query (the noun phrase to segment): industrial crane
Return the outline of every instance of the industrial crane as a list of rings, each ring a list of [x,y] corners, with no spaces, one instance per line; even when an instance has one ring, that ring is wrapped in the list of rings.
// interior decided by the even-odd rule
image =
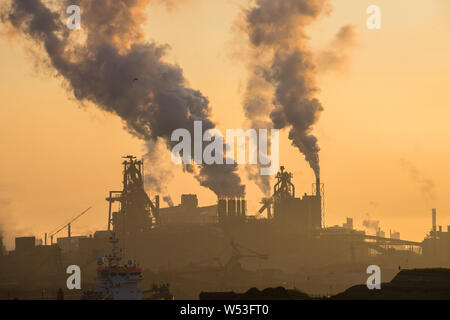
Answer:
[[[74,218],[67,223],[51,232],[49,234],[51,241],[51,245],[53,245],[53,238],[54,236],[65,228],[67,227],[68,231],[68,236],[70,239],[71,235],[71,224],[76,220],[89,211],[92,207],[88,207],[87,209],[82,212]],[[45,246],[47,243],[47,232],[45,235]]]
[[[263,260],[267,260],[268,259],[268,255],[259,253],[255,251],[245,247],[231,240],[232,254],[230,258],[227,262],[224,267],[227,268],[231,268],[235,266],[239,261],[240,260],[244,258],[255,258]],[[243,250],[249,252],[245,254],[240,251]]]
[[[257,216],[261,215],[264,211],[265,210],[267,209],[267,218],[270,219],[272,218],[271,208],[273,201],[273,197],[264,197],[260,203],[264,205],[260,208],[260,209],[257,214]]]

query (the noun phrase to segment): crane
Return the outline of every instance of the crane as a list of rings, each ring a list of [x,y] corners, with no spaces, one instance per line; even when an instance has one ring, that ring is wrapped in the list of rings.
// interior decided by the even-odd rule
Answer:
[[[261,204],[263,204],[263,205],[258,212],[256,216],[257,216],[261,215],[267,208],[267,218],[270,219],[272,218],[271,207],[273,203],[273,197],[267,197],[262,199]]]
[[[255,258],[263,260],[267,260],[268,259],[268,255],[259,253],[253,250],[247,248],[233,241],[231,241],[232,253],[231,257],[225,265],[224,267],[226,268],[230,268],[237,264],[240,259],[244,258]],[[248,252],[249,253],[242,253],[241,250],[242,249]]]
[[[76,220],[89,211],[92,207],[89,207],[86,209],[74,218],[67,223],[51,232],[49,234],[51,241],[51,245],[53,245],[53,238],[54,236],[65,228],[67,227],[68,231],[68,236],[70,239],[71,235],[71,224]],[[45,236],[45,243],[47,238],[47,233]]]

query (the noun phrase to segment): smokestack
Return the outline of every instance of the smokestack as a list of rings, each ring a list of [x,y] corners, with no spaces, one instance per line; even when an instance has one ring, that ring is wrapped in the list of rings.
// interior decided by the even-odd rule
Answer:
[[[246,201],[244,198],[241,202],[242,209],[241,212],[242,217],[244,217],[245,219],[246,213]]]
[[[231,217],[235,217],[236,215],[236,200],[234,199],[229,199],[228,202],[228,216]]]
[[[316,178],[316,197],[318,204],[317,203],[318,209],[318,216],[316,221],[314,224],[320,228],[321,228],[323,223],[322,220],[322,205],[321,184],[319,175],[317,175]]]
[[[320,193],[321,186],[320,188],[321,184],[320,181],[320,177],[316,177],[316,196],[321,196],[321,191]]]
[[[159,211],[160,207],[160,199],[159,195],[156,195],[155,198],[155,205],[157,210]]]
[[[219,221],[223,221],[223,220],[226,215],[226,200],[224,199],[218,199],[218,215]]]
[[[434,207],[432,210],[432,228],[433,232],[436,232],[436,210]]]
[[[159,225],[160,223],[159,215],[160,209],[160,199],[159,195],[156,195],[155,198],[155,212],[153,213],[154,215],[156,224]]]

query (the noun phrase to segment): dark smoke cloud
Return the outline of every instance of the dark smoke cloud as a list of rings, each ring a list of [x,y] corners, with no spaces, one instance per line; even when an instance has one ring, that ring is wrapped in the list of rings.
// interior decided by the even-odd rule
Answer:
[[[349,57],[349,50],[357,46],[357,42],[356,27],[352,25],[344,25],[338,32],[329,46],[324,50],[318,54],[317,61],[317,65],[320,72],[337,71],[343,72],[347,69]]]
[[[184,165],[183,170],[194,175],[194,176],[201,185],[210,189],[219,196],[234,197],[238,197],[240,198],[245,196],[245,185],[237,185],[240,180],[238,175],[231,176],[231,173],[238,169],[237,164],[229,165],[223,165],[213,164],[211,165],[198,166],[192,165]]]
[[[405,159],[400,159],[400,163],[403,168],[408,171],[409,174],[414,183],[416,184],[419,189],[421,195],[425,201],[428,205],[436,199],[436,189],[434,181],[426,177],[409,161]]]
[[[251,57],[254,62],[251,66],[251,74],[244,103],[244,107],[247,117],[252,118],[256,114],[270,114],[271,125],[276,129],[290,128],[289,137],[293,145],[299,149],[314,171],[316,176],[320,176],[319,157],[319,148],[316,137],[312,133],[313,126],[317,121],[323,108],[315,96],[317,89],[314,82],[316,72],[312,54],[306,45],[307,38],[304,29],[321,15],[329,11],[328,1],[324,0],[257,0],[255,5],[246,11],[246,31],[250,41],[252,53]],[[273,97],[271,102],[263,93],[269,83],[274,89]],[[266,119],[258,119],[265,126]]]
[[[174,205],[174,204],[170,196],[164,196],[163,199],[163,201],[165,201],[169,207],[173,207]]]
[[[64,80],[67,87],[80,102],[90,101],[102,109],[117,115],[124,121],[129,132],[146,141],[155,141],[160,137],[171,147],[169,140],[172,131],[178,128],[185,128],[193,132],[193,120],[203,120],[203,130],[213,128],[214,124],[210,119],[209,101],[200,91],[188,88],[181,67],[167,63],[163,59],[169,47],[144,40],[144,33],[141,27],[145,20],[145,10],[150,0],[95,0],[61,1],[61,7],[49,9],[41,0],[12,0],[10,7],[2,16],[2,21],[10,24],[28,38],[32,39],[45,50],[51,66]],[[235,196],[242,195],[244,188],[237,173],[237,167],[232,165],[210,166],[203,165],[198,169],[196,178],[204,185],[220,195]],[[75,31],[70,31],[65,25],[66,16],[60,16],[69,4],[78,4],[82,9],[81,33],[85,38],[84,42],[74,38]]]

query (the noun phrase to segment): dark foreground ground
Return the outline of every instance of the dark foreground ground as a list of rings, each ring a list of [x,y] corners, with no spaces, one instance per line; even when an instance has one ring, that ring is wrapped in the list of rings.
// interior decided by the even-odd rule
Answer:
[[[450,299],[450,269],[414,269],[410,270],[401,270],[389,283],[381,283],[381,290],[371,290],[367,289],[366,285],[359,285],[351,287],[345,291],[332,297],[331,299],[345,299],[358,300],[377,299],[382,300],[403,299],[444,299],[446,300]]]
[[[297,289],[286,289],[283,287],[278,287],[268,288],[261,290],[253,288],[241,293],[237,293],[232,291],[226,292],[201,292],[198,297],[201,300],[412,300],[425,299],[450,300],[450,269],[436,268],[420,269],[401,270],[390,282],[382,283],[379,290],[369,290],[365,284],[355,285],[338,294],[330,296],[311,296]],[[57,289],[47,290],[21,290],[17,291],[0,287],[0,300],[53,300],[57,299]],[[81,293],[73,294],[70,292],[64,292],[64,300],[77,300],[81,299]],[[148,297],[143,297],[146,299],[152,299]]]
[[[400,271],[390,282],[381,284],[381,289],[377,290],[369,290],[365,284],[353,286],[341,293],[330,297],[311,297],[305,293],[297,290],[290,290],[282,287],[260,290],[253,288],[244,293],[224,292],[203,292],[199,295],[200,300],[300,300],[319,299],[342,300],[404,300],[427,299],[450,300],[450,269],[413,269]]]

